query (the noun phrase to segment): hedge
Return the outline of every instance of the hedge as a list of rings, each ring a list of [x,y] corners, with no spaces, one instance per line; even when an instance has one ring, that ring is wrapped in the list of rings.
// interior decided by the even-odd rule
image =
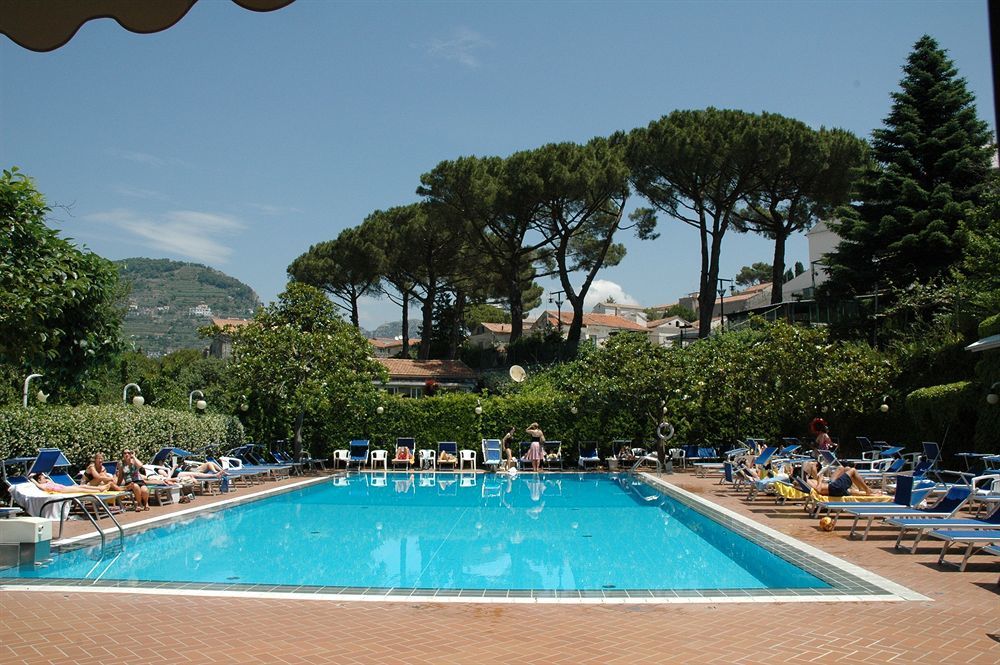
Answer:
[[[980,394],[975,396],[978,415],[974,442],[977,451],[1000,453],[1000,405],[989,405],[986,401],[985,395],[992,392],[1000,392],[1000,386],[995,389],[991,388],[1000,381],[1000,348],[976,353],[982,358],[976,363],[975,374],[981,388]],[[1000,314],[988,318],[981,322],[979,329],[980,338],[1000,334]]]
[[[243,444],[245,438],[242,425],[235,417],[210,414],[197,415],[187,412],[147,407],[103,406],[54,406],[0,409],[0,459],[35,454],[40,447],[58,447],[74,465],[84,466],[95,452],[103,452],[110,459],[118,459],[122,450],[128,448],[135,450],[139,458],[148,461],[161,447],[174,446],[198,453],[206,447],[223,450]]]
[[[974,435],[976,416],[975,411],[978,392],[974,383],[969,380],[917,389],[906,396],[907,409],[911,415],[922,439],[944,443],[945,437],[965,449],[969,448]]]

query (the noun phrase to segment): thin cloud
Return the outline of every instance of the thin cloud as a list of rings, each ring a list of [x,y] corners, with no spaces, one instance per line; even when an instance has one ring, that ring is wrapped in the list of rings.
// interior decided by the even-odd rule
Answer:
[[[612,297],[617,304],[638,304],[638,301],[633,297],[625,292],[623,288],[617,283],[607,280],[598,279],[593,282],[584,301],[585,308],[589,309],[601,302],[606,302],[608,297]]]
[[[83,216],[83,220],[109,224],[133,236],[140,244],[152,249],[172,253],[210,264],[227,263],[233,251],[225,242],[238,235],[246,226],[242,221],[228,216],[196,211],[172,211],[159,215],[148,215],[125,209],[117,209]]]
[[[450,39],[433,39],[426,50],[430,56],[456,62],[470,69],[478,68],[481,63],[475,52],[484,48],[491,47],[492,43],[476,31],[463,27],[458,27]]]
[[[106,151],[110,156],[145,165],[159,167],[166,165],[166,161],[156,156],[146,153],[135,151],[112,148],[108,148]]]
[[[112,191],[117,194],[126,197],[146,200],[169,201],[170,197],[163,193],[158,191],[124,185],[117,185],[112,187]]]
[[[250,203],[249,202],[248,207],[257,213],[270,216],[278,216],[301,213],[302,209],[291,206],[284,206],[264,204]]]

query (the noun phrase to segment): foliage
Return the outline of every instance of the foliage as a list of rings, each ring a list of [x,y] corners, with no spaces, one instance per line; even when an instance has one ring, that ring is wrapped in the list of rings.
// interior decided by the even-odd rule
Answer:
[[[162,259],[130,258],[115,262],[121,282],[129,286],[129,309],[124,316],[122,336],[131,349],[153,356],[160,356],[181,349],[202,349],[206,343],[198,337],[198,327],[205,323],[206,319],[192,316],[189,309],[204,304],[211,308],[213,317],[224,318],[247,318],[262,304],[253,289],[236,279],[219,271],[200,264]]]
[[[338,300],[337,305],[349,313],[351,322],[355,327],[359,327],[358,301],[362,296],[378,294],[382,264],[384,256],[376,245],[357,228],[348,228],[341,232],[335,240],[318,243],[310,247],[308,251],[295,259],[288,267],[288,276],[294,280],[322,289]]]
[[[773,268],[772,264],[761,262],[756,262],[749,266],[743,266],[737,274],[735,278],[735,285],[745,287],[769,281],[771,280]]]
[[[882,128],[873,132],[873,163],[866,169],[854,197],[860,203],[839,209],[840,222],[830,224],[843,240],[829,259],[830,280],[823,286],[832,296],[868,293],[877,286],[907,287],[914,282],[925,282],[945,274],[961,260],[965,239],[963,223],[971,218],[975,206],[982,204],[990,168],[992,141],[987,124],[977,118],[974,97],[942,48],[929,35],[918,40],[906,63],[899,91],[892,93],[893,104]]]
[[[373,402],[376,392],[374,382],[385,381],[387,377],[384,367],[371,357],[371,346],[357,329],[342,321],[328,298],[316,288],[293,281],[274,303],[259,311],[251,323],[235,331],[233,337],[233,355],[230,367],[232,390],[247,396],[249,408],[245,418],[254,434],[267,440],[294,437],[297,455],[303,428],[313,427],[329,418],[356,411],[360,404]]]
[[[506,311],[498,307],[488,304],[482,303],[473,305],[466,309],[464,323],[467,329],[473,330],[483,323],[512,323],[511,315]]]
[[[103,452],[111,459],[119,459],[122,450],[128,448],[136,451],[140,459],[149,460],[161,447],[172,446],[199,453],[207,447],[217,451],[224,451],[242,444],[244,440],[243,427],[235,417],[208,414],[197,415],[187,411],[115,405],[70,407],[56,406],[0,409],[0,458],[34,454],[42,447],[57,447],[79,468],[85,467],[94,453]]]
[[[973,438],[975,419],[975,405],[981,397],[971,381],[960,381],[954,383],[938,385],[918,389],[906,395],[906,406],[917,428],[917,432],[923,440],[942,442],[947,438],[948,441],[960,441],[964,449]]]
[[[113,265],[95,254],[78,248],[46,225],[44,220],[49,210],[32,180],[14,168],[0,174],[0,337],[0,363],[8,366],[5,375],[21,376],[31,371],[45,374],[44,386],[56,399],[73,400],[80,381],[119,349],[123,291]]]

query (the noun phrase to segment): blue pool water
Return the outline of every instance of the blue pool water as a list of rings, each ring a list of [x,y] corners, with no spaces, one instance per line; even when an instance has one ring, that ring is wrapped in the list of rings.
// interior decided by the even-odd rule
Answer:
[[[98,548],[81,548],[61,554],[43,569],[0,572],[7,576],[81,579],[392,588],[597,590],[604,589],[713,589],[828,588],[828,584],[681,503],[638,481],[600,474],[520,476],[511,481],[502,476],[391,474],[353,475],[187,519],[129,536],[120,556],[98,559]]]

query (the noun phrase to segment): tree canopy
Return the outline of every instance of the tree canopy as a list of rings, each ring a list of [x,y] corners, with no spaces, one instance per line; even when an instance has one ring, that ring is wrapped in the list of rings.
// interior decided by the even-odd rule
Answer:
[[[856,204],[839,209],[840,222],[830,224],[843,240],[828,260],[830,277],[825,290],[834,295],[870,294],[878,286],[906,287],[915,282],[925,283],[946,274],[961,259],[966,238],[962,224],[969,221],[975,207],[982,204],[990,169],[992,139],[987,124],[977,117],[973,96],[948,57],[933,38],[925,35],[916,43],[903,68],[904,75],[883,127],[872,132],[873,162],[865,171],[855,194]]]

